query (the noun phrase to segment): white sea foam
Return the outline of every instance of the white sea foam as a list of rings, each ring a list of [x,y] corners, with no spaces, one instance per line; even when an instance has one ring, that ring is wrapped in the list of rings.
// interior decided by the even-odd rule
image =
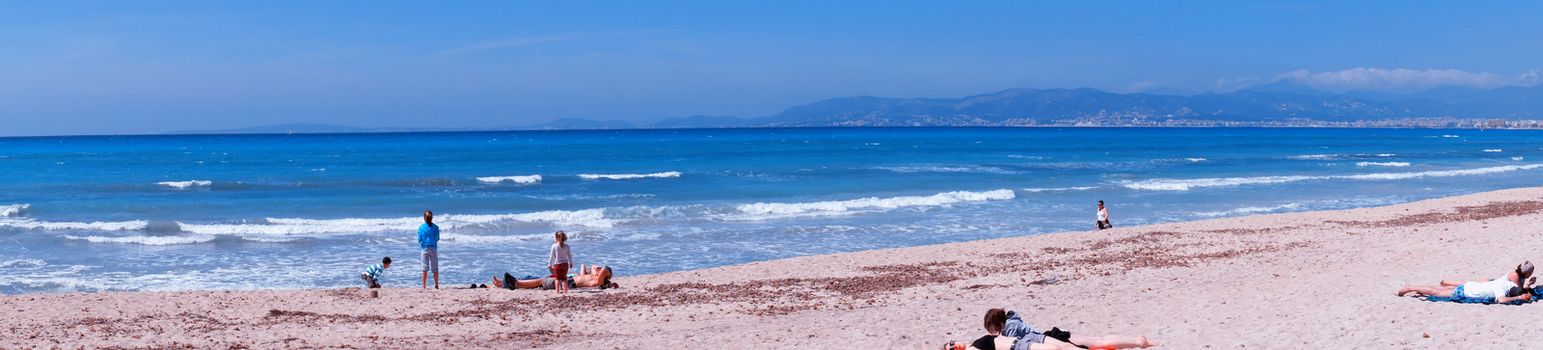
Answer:
[[[1490,153],[1499,153],[1504,151],[1501,149],[1484,149],[1483,152]]]
[[[455,234],[442,234],[441,239],[446,241],[462,243],[510,243],[549,240],[553,238],[551,234],[508,235],[473,235]]]
[[[527,176],[501,176],[479,177],[475,178],[479,181],[486,183],[501,183],[508,182],[518,184],[533,184],[540,183],[543,179],[541,175],[529,175]]]
[[[1379,166],[1384,167],[1406,167],[1412,164],[1408,162],[1358,162],[1355,164],[1359,167]]]
[[[1130,189],[1164,191],[1185,191],[1197,188],[1238,186],[1242,185],[1283,183],[1314,180],[1396,180],[1431,177],[1443,177],[1480,175],[1543,168],[1543,164],[1529,164],[1466,169],[1400,173],[1377,173],[1350,175],[1312,176],[1274,176],[1184,179],[1156,179],[1137,181],[1125,181],[1120,184]]]
[[[1216,217],[1242,215],[1248,215],[1301,209],[1304,206],[1300,203],[1288,203],[1283,205],[1268,207],[1243,207],[1230,210],[1222,211],[1206,212],[1196,213],[1196,215],[1206,217]]]
[[[760,220],[793,217],[846,215],[863,212],[881,211],[909,207],[929,207],[948,206],[961,203],[1001,200],[1010,200],[1016,197],[1012,190],[1002,189],[982,192],[961,191],[940,193],[928,196],[906,196],[882,198],[872,197],[849,200],[787,203],[755,203],[736,206],[736,210],[745,215],[730,217],[734,220]]]
[[[90,231],[134,231],[146,229],[149,223],[143,220],[108,222],[54,222],[23,218],[5,218],[0,220],[0,227],[7,227],[28,230],[67,230]]]
[[[1291,159],[1302,160],[1332,160],[1339,159],[1340,155],[1336,154],[1306,154],[1302,155],[1296,155],[1287,157]]]
[[[157,185],[163,186],[176,189],[186,189],[194,187],[207,187],[212,185],[212,181],[206,180],[191,180],[187,181],[176,181],[158,182]]]
[[[35,259],[11,259],[13,260],[0,261],[0,268],[10,268],[33,267],[39,267],[47,265],[46,261]]]
[[[265,222],[232,224],[197,224],[179,223],[182,232],[216,235],[256,235],[277,236],[392,232],[412,232],[423,220],[417,217],[401,218],[350,218],[328,219],[284,218],[266,218]],[[547,211],[513,214],[470,215],[464,214],[449,214],[436,216],[436,223],[444,231],[504,224],[527,223],[540,223],[568,227],[609,228],[623,221],[606,218],[604,209],[587,209],[572,211]]]
[[[239,236],[243,239],[260,242],[288,242],[294,239],[275,240],[260,237],[395,232],[413,232],[422,222],[420,217],[402,218],[352,218],[330,219],[276,218],[240,223],[204,223],[160,222],[153,224],[144,220],[111,222],[55,222],[24,218],[0,218],[0,227],[28,230],[57,231],[109,232],[130,231],[183,233],[203,235],[195,238],[177,238],[173,236],[148,236],[144,238],[97,236],[80,236],[72,238],[98,243],[178,244],[206,242],[220,235]],[[569,211],[547,211],[513,214],[475,215],[454,214],[438,216],[436,222],[444,231],[468,228],[497,227],[524,224],[546,224],[563,227],[582,227],[596,229],[611,228],[625,220],[607,218],[605,208]]]
[[[600,179],[613,180],[642,179],[645,178],[675,178],[680,177],[683,173],[676,171],[669,171],[667,172],[662,172],[643,174],[578,174],[579,177],[586,180],[602,180]]]
[[[889,171],[899,173],[979,173],[1002,174],[1013,174],[1014,172],[1004,169],[996,167],[984,166],[902,166],[898,167],[877,167],[876,169]]]
[[[1460,137],[1459,135],[1455,135],[1447,134],[1445,135],[1441,135],[1442,138],[1456,138]]]
[[[1071,191],[1077,191],[1090,190],[1098,187],[1092,186],[1078,186],[1076,187],[1069,187],[1047,188],[1023,188],[1022,190],[1026,192],[1031,192],[1035,193],[1042,192],[1048,192]]]
[[[1208,160],[1206,158],[1196,157],[1189,157],[1191,158],[1186,158],[1184,159],[1190,162],[1203,162]]]
[[[30,208],[30,204],[14,204],[10,205],[0,205],[0,217],[11,217],[20,216],[22,212]]]
[[[1205,178],[1191,179],[1156,179],[1137,181],[1125,181],[1120,184],[1129,189],[1163,191],[1186,191],[1194,188],[1215,187],[1224,187],[1255,184],[1280,183],[1310,180],[1325,177],[1311,176],[1264,176],[1260,177]]]
[[[186,236],[127,236],[119,237],[97,236],[81,236],[65,235],[67,239],[83,240],[94,243],[135,244],[157,246],[189,244],[207,243],[212,241],[217,237],[208,235]]]
[[[1510,158],[1510,159],[1514,161],[1521,161],[1525,159],[1523,156],[1514,156]]]
[[[1393,157],[1397,156],[1397,154],[1389,153],[1377,153],[1379,154],[1375,154],[1375,156],[1380,157]]]
[[[1009,158],[1024,159],[1041,160],[1051,158],[1046,156],[1024,155],[1008,155]]]

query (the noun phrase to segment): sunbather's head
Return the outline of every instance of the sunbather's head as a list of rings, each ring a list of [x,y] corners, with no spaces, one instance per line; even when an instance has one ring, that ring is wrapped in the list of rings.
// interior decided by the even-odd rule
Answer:
[[[1534,268],[1530,261],[1525,261],[1517,266],[1515,272],[1518,276],[1517,281],[1519,284],[1524,281],[1530,278],[1534,272]]]
[[[593,274],[598,275],[601,280],[601,284],[602,288],[615,288],[620,287],[615,283],[610,281],[613,276],[613,270],[608,266],[597,266],[593,268]]]
[[[1007,315],[1004,309],[998,308],[995,308],[988,310],[984,318],[984,326],[988,334],[994,335],[998,335],[1002,333],[1007,320]]]

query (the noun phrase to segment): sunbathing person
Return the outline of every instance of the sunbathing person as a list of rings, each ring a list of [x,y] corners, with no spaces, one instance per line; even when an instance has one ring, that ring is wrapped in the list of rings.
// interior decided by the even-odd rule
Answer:
[[[1433,297],[1462,302],[1484,302],[1507,303],[1520,300],[1521,296],[1513,292],[1521,286],[1523,281],[1529,279],[1533,273],[1534,266],[1529,262],[1523,262],[1514,269],[1499,278],[1487,281],[1469,281],[1443,280],[1438,285],[1430,286],[1421,286],[1415,285],[1405,286],[1396,293],[1397,296],[1411,295],[1417,297]]]
[[[1495,298],[1470,298],[1455,292],[1452,297],[1424,296],[1424,300],[1434,302],[1449,302],[1464,303],[1487,304],[1503,304],[1518,305],[1528,303],[1537,300],[1541,293],[1543,295],[1543,286],[1536,286],[1536,275],[1527,279],[1521,287],[1512,288],[1503,295]]]
[[[570,279],[565,278],[563,283],[567,283],[569,288],[594,288],[607,289],[620,287],[612,281],[613,271],[609,266],[597,266],[592,268],[587,268],[579,274]],[[550,276],[538,278],[518,279],[506,272],[502,280],[494,276],[492,286],[496,288],[513,289],[541,289],[546,290],[555,289],[559,280]]]
[[[1017,312],[1000,309],[989,309],[985,317],[984,325],[988,334],[968,344],[951,341],[945,344],[944,350],[964,350],[968,349],[985,350],[1054,350],[1087,348],[1092,349],[1110,349],[1145,348],[1157,345],[1144,336],[1123,336],[1113,335],[1097,337],[1072,335],[1068,332],[1055,328],[1042,332],[1023,322]]]

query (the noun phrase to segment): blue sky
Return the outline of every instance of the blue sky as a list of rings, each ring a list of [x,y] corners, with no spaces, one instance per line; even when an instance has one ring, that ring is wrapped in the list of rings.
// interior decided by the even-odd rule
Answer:
[[[1120,92],[1203,93],[1287,79],[1329,90],[1411,91],[1436,86],[1488,87],[1538,84],[1543,61],[1543,26],[1536,24],[1543,2],[1274,2],[1260,1],[874,2],[772,1],[756,4],[723,1],[531,2],[268,2],[11,2],[0,7],[0,135],[115,134],[227,128],[284,123],[323,123],[362,126],[437,127],[494,127],[528,125],[560,118],[643,120],[692,115],[764,116],[791,106],[839,96],[955,97],[1012,88],[1091,87]]]

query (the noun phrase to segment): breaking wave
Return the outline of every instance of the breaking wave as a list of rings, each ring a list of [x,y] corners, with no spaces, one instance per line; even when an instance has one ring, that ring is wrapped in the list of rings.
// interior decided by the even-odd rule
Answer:
[[[1406,167],[1412,164],[1408,162],[1358,162],[1355,164],[1359,167],[1379,166],[1384,167]]]
[[[1466,169],[1401,173],[1379,173],[1348,175],[1307,176],[1303,175],[1289,176],[1270,176],[1186,179],[1155,179],[1136,181],[1126,181],[1119,183],[1125,187],[1137,190],[1168,191],[1187,191],[1195,188],[1218,187],[1225,187],[1258,184],[1269,184],[1316,180],[1396,180],[1431,177],[1443,177],[1480,175],[1543,168],[1543,164],[1531,164]]]
[[[586,180],[625,180],[632,179],[655,178],[675,178],[680,177],[683,173],[676,171],[669,171],[667,172],[663,172],[643,174],[578,174],[579,177]]]
[[[743,215],[729,218],[737,220],[758,220],[793,217],[826,216],[837,216],[910,207],[930,207],[947,206],[961,203],[1006,200],[1014,199],[1016,195],[1012,190],[1000,189],[981,192],[960,191],[940,193],[928,196],[905,196],[881,198],[871,197],[848,200],[786,203],[758,203],[739,205],[734,208]]]
[[[22,212],[30,208],[30,204],[14,204],[10,205],[0,205],[0,217],[11,217],[20,216]]]
[[[186,189],[196,187],[206,187],[211,186],[214,182],[207,180],[190,180],[188,181],[176,181],[158,182],[157,185],[175,189]]]
[[[540,183],[543,179],[541,175],[530,175],[526,176],[501,176],[479,177],[475,178],[480,182],[497,184],[498,183],[505,183],[505,182],[517,184],[533,184]]]

